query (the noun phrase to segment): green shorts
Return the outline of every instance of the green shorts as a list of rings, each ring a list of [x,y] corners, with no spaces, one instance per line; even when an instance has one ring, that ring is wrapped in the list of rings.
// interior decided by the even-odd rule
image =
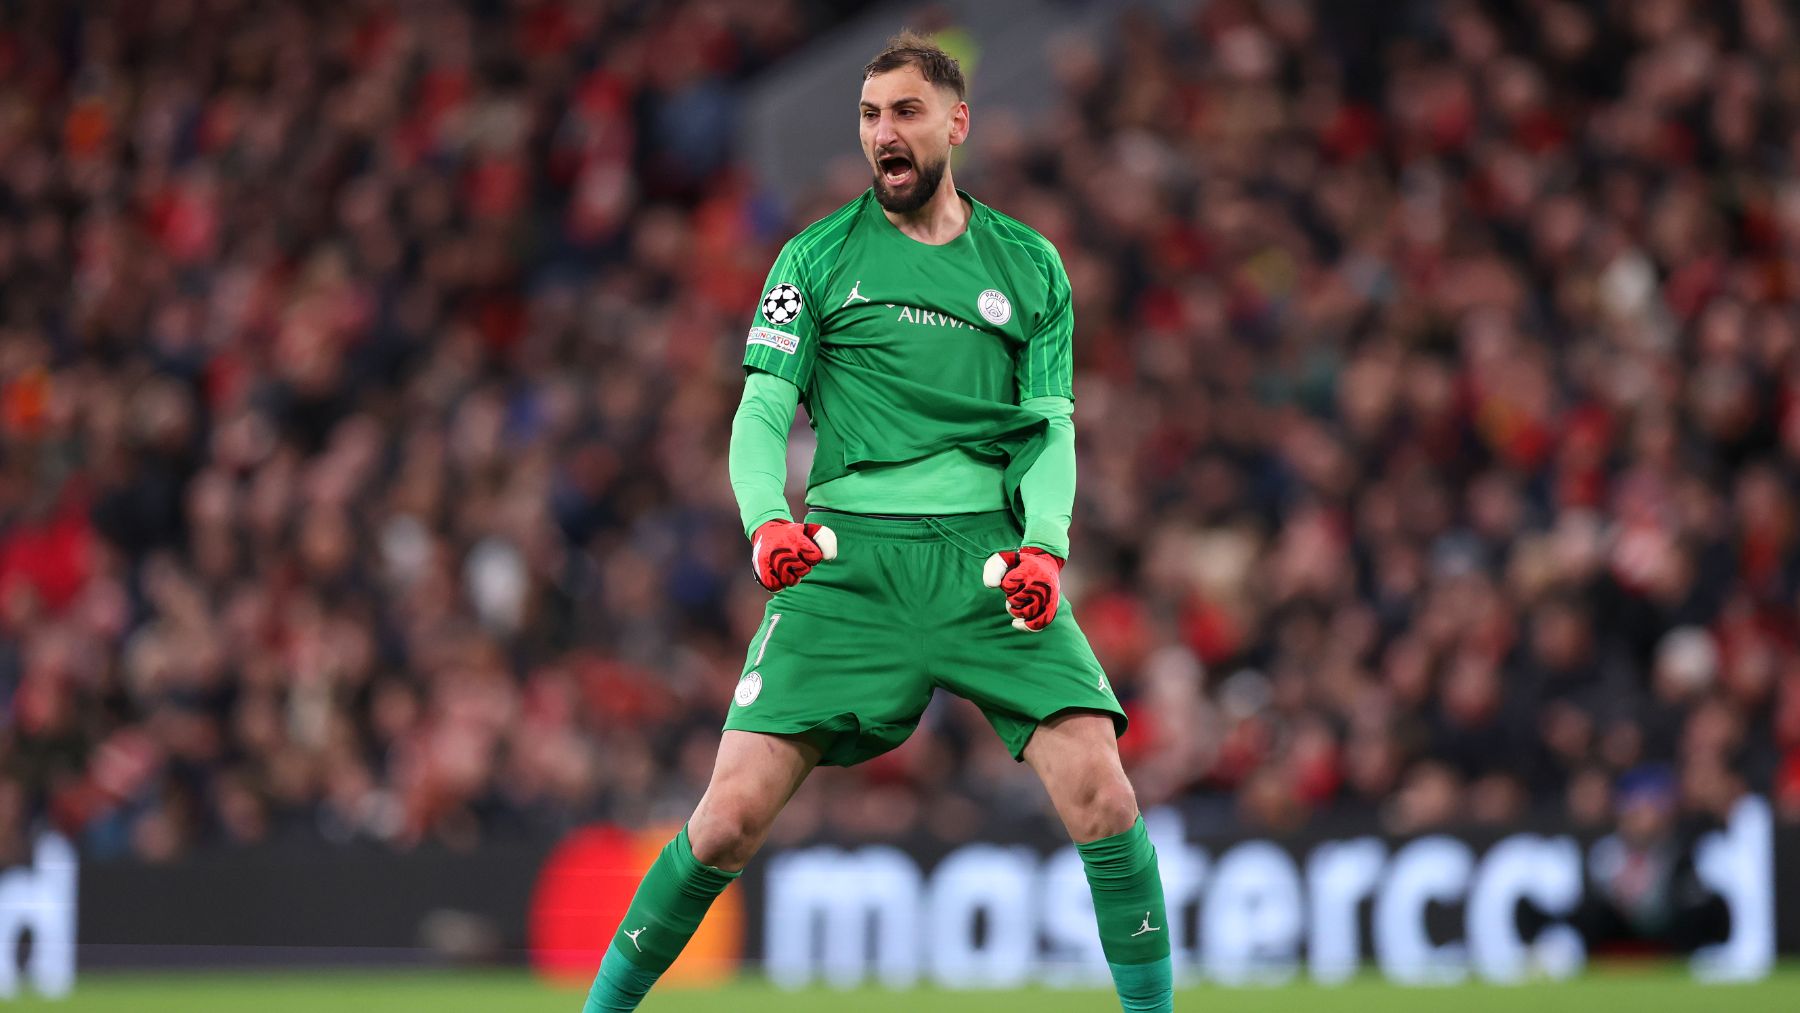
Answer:
[[[1087,710],[1110,714],[1120,735],[1128,722],[1065,596],[1053,623],[1036,634],[1013,628],[1001,590],[983,586],[983,565],[992,552],[1018,548],[1021,533],[1007,511],[904,520],[813,510],[805,520],[830,526],[838,540],[838,557],[815,566],[802,583],[774,594],[749,648],[725,729],[799,736],[820,748],[826,765],[854,765],[898,746],[912,733],[938,686],[976,703],[1017,760],[1039,723],[1064,711]]]

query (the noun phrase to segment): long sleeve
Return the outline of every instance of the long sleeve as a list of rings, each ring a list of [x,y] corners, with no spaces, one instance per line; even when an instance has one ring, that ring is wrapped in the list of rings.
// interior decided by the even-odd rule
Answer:
[[[1069,398],[1053,395],[1028,398],[1021,406],[1043,415],[1048,421],[1048,432],[1043,452],[1022,478],[1020,488],[1025,514],[1023,545],[1039,547],[1063,560],[1069,557],[1069,535],[1076,482],[1075,434],[1073,420],[1073,402]]]
[[[792,382],[762,370],[748,369],[743,395],[733,419],[729,443],[728,472],[747,538],[759,526],[772,519],[791,519],[785,492],[787,442],[800,392]]]

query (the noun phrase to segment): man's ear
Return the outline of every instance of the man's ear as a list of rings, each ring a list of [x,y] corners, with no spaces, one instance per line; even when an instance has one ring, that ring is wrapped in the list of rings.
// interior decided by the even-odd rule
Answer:
[[[959,101],[952,112],[949,142],[952,147],[961,145],[967,138],[970,128],[970,110],[966,101]]]

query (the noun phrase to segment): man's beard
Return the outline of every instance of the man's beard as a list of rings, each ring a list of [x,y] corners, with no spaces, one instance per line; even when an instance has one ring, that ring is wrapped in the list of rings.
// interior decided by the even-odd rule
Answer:
[[[947,156],[937,162],[930,164],[913,161],[913,180],[897,191],[886,183],[884,174],[877,165],[873,177],[873,188],[878,201],[887,212],[898,214],[907,214],[917,211],[930,201],[942,183],[948,160]]]

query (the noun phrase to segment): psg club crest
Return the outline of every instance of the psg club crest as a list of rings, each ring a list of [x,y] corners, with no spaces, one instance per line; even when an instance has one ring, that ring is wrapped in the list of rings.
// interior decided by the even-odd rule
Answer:
[[[980,294],[977,301],[979,311],[985,320],[996,326],[1005,325],[1012,317],[1012,307],[1009,299],[997,289],[987,289]]]
[[[788,324],[795,320],[800,314],[803,303],[802,295],[797,287],[788,283],[781,283],[770,289],[763,298],[761,308],[765,319],[774,324]]]
[[[747,707],[754,703],[759,696],[762,686],[762,679],[758,671],[751,671],[741,678],[734,693],[734,700],[739,707]]]

